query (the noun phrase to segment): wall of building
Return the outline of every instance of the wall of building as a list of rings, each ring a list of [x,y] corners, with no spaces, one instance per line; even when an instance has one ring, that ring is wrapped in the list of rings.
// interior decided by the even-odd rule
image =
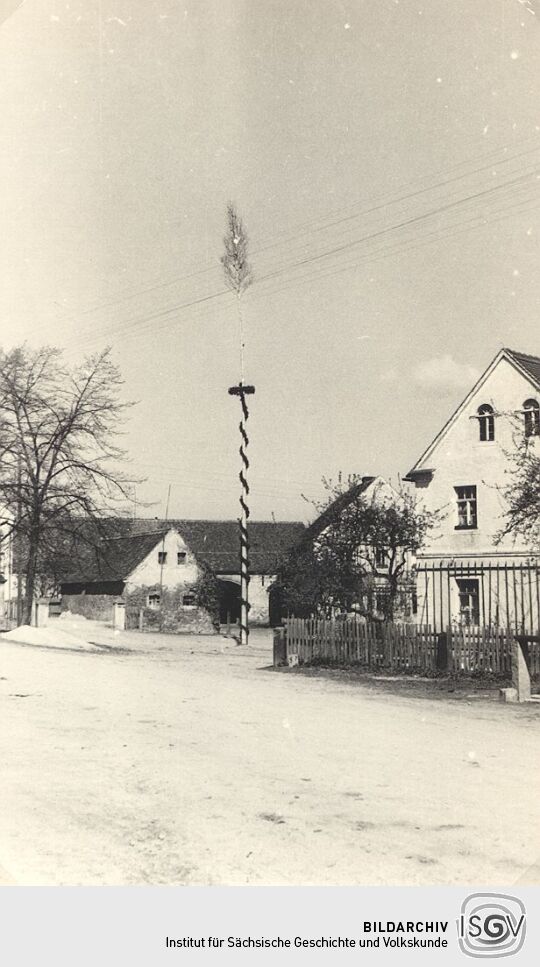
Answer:
[[[511,480],[512,456],[524,435],[523,403],[530,398],[540,399],[539,391],[504,358],[476,391],[432,452],[426,456],[421,466],[434,471],[431,479],[417,485],[417,497],[427,509],[441,511],[444,518],[430,535],[417,560],[417,620],[442,630],[450,624],[469,623],[493,627],[538,628],[539,613],[536,567],[528,568],[532,550],[522,538],[510,536],[498,541],[497,534],[503,526],[506,504],[503,491]],[[457,497],[455,487],[475,486],[477,495],[477,528],[463,529],[458,526]],[[480,441],[478,410],[482,404],[489,404],[495,413],[495,440]],[[474,607],[467,607],[466,587],[476,587]],[[539,447],[539,438],[531,437],[530,446]]]
[[[179,585],[189,586],[196,583],[200,574],[200,570],[193,555],[180,534],[171,529],[165,536],[164,541],[159,543],[145,559],[138,566],[129,577],[129,584],[134,587],[160,585],[173,588]],[[163,551],[167,554],[166,563],[162,566],[159,562],[159,554]],[[177,564],[177,553],[186,554],[185,563]]]
[[[249,620],[251,625],[256,626],[269,626],[269,590],[276,577],[269,575],[253,574],[250,579],[249,590],[249,597],[250,605]],[[240,584],[240,579],[238,575],[225,574],[221,574],[217,576],[232,583]]]
[[[126,609],[137,615],[142,611],[143,630],[148,631],[155,629],[162,632],[171,633],[216,634],[217,631],[208,612],[202,608],[191,605],[184,605],[184,596],[189,592],[183,585],[175,588],[162,588],[161,593],[161,603],[159,608],[152,608],[148,606],[148,597],[156,590],[155,586],[132,587],[125,590],[124,597],[126,604]]]
[[[74,614],[78,614],[90,619],[99,620],[112,620],[113,608],[114,601],[118,599],[118,595],[110,594],[67,594],[62,596],[62,611],[68,611]]]
[[[424,466],[435,470],[432,480],[424,486],[417,486],[417,496],[429,510],[441,510],[445,518],[430,536],[421,556],[430,555],[473,556],[526,554],[528,549],[521,539],[507,538],[498,546],[494,539],[504,520],[505,501],[501,490],[509,481],[507,472],[511,467],[511,455],[516,446],[516,441],[524,433],[524,422],[521,412],[524,401],[532,397],[540,400],[540,394],[508,361],[503,359],[475,394],[431,454],[426,457]],[[458,522],[455,487],[476,485],[478,524],[477,529],[465,530],[455,529]],[[479,438],[478,407],[485,403],[491,404],[495,412],[495,441],[482,443]],[[539,445],[534,439],[531,445]]]

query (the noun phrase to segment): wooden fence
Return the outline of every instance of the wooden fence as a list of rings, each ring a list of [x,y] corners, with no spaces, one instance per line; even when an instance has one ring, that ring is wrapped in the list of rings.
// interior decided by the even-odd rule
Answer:
[[[385,668],[398,671],[429,672],[439,669],[450,672],[510,674],[513,632],[505,629],[481,629],[465,626],[451,628],[441,634],[429,626],[382,623],[365,623],[354,620],[289,619],[284,622],[284,656],[297,655],[299,664],[326,664],[356,665],[375,670]],[[540,636],[528,635],[522,644],[526,649],[531,676],[540,677]]]

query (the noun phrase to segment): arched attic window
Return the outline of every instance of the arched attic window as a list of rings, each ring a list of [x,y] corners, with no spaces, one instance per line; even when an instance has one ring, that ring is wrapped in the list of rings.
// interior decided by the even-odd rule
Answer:
[[[536,399],[530,398],[525,401],[523,405],[525,437],[540,436],[540,404]]]
[[[492,442],[495,438],[495,426],[494,411],[492,406],[488,404],[484,404],[479,407],[477,412],[479,424],[479,438],[481,442]]]

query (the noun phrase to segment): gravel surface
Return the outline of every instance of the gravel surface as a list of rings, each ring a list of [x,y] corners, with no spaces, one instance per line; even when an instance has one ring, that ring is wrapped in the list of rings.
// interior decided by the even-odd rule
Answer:
[[[225,638],[118,633],[90,621],[75,631],[96,647],[93,653],[35,647],[0,638],[0,729],[2,748],[0,795],[0,882],[28,884],[460,884],[504,885],[539,882],[538,709],[483,702],[430,701],[421,696],[395,693],[361,682],[269,672],[272,638],[266,633],[254,633],[249,653]]]

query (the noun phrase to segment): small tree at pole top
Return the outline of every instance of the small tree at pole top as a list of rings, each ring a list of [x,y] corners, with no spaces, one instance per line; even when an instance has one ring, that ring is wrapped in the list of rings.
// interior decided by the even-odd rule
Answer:
[[[247,454],[249,439],[247,433],[247,424],[249,413],[246,397],[255,393],[255,386],[245,384],[245,340],[244,323],[241,300],[244,293],[254,280],[248,257],[248,238],[242,221],[234,205],[230,203],[227,209],[227,229],[224,239],[224,253],[221,258],[226,283],[236,297],[240,355],[240,379],[238,384],[229,388],[229,394],[238,397],[241,405],[241,419],[239,425],[241,440],[239,451],[241,460],[241,468],[239,474],[241,490],[239,499],[241,511],[239,519],[240,537],[240,628],[239,643],[247,645],[249,640],[249,588],[250,572],[248,522],[250,514],[248,502],[250,490],[248,480],[249,462]]]

